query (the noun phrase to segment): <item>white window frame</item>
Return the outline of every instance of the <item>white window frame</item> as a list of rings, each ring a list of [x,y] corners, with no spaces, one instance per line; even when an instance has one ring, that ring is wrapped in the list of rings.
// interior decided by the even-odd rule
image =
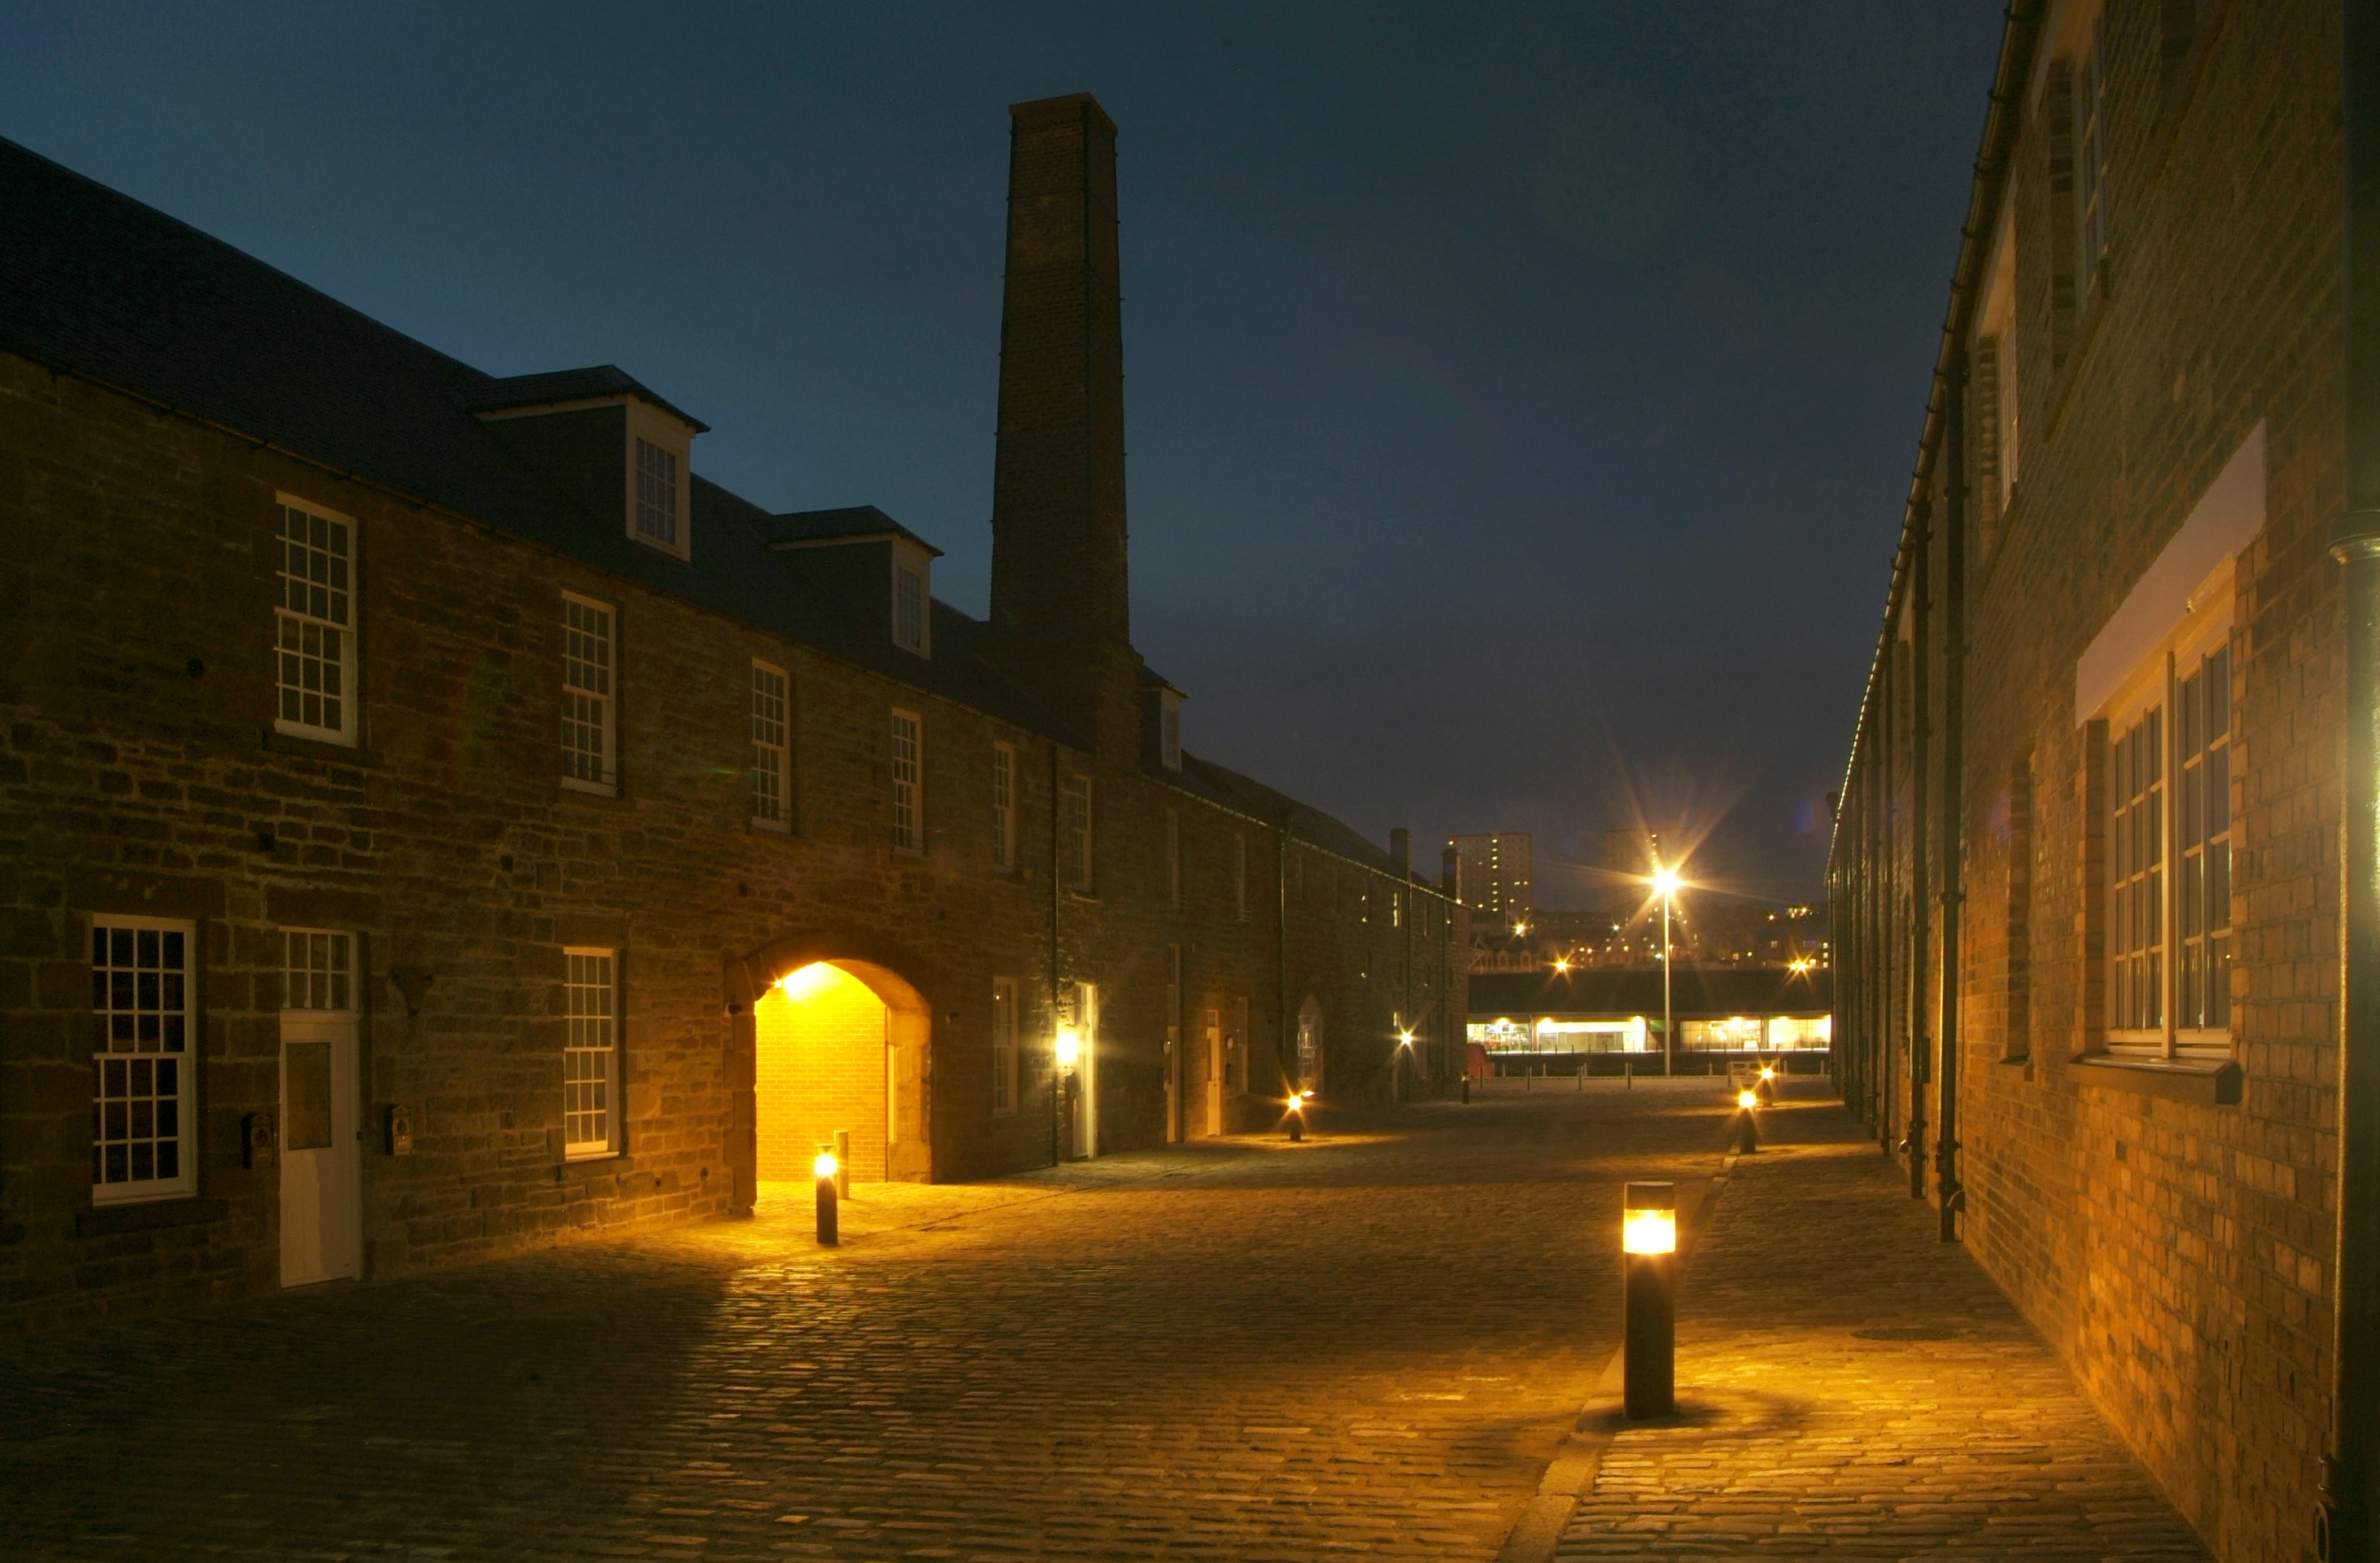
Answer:
[[[1093,832],[1094,828],[1092,778],[1079,773],[1068,772],[1062,789],[1062,823],[1069,849],[1071,886],[1077,892],[1088,894],[1094,886]]]
[[[563,757],[562,788],[610,797],[617,793],[618,615],[612,604],[565,591],[558,628],[562,636],[562,667],[559,693],[559,734]],[[574,735],[593,730],[597,747],[573,746]],[[591,647],[601,648],[601,660],[591,660],[583,653]],[[601,615],[600,625],[590,625],[583,616]],[[585,775],[590,764],[596,775]]]
[[[197,1193],[196,1075],[200,1054],[196,992],[200,954],[196,922],[102,914],[91,917],[93,1123],[91,1196],[94,1206],[189,1198]],[[140,1144],[150,1147],[149,1177],[132,1177]],[[172,1175],[156,1176],[160,1147],[171,1146]],[[119,1176],[108,1150],[119,1144],[126,1148]],[[178,971],[170,964],[178,938]]]
[[[2105,791],[2097,805],[2105,836],[2103,874],[2094,892],[2101,898],[2105,915],[2106,1044],[2111,1053],[2172,1057],[2229,1055],[2233,1042],[2228,1015],[2222,1026],[2181,1025],[2183,961],[2190,937],[2184,931],[2184,859],[2199,843],[2184,842],[2181,818],[2187,768],[2207,752],[2205,745],[2185,755],[2180,716],[2181,690],[2216,655],[2228,684],[2236,663],[2227,569],[2221,592],[2201,592],[2220,599],[2220,608],[2179,629],[2142,662],[2105,709]],[[2227,777],[2237,775],[2238,709],[2225,689],[2226,730],[2217,746],[2224,754],[2227,824],[2221,834],[2228,885],[2233,826]],[[2148,740],[2154,732],[2154,782],[2128,792],[2118,763],[2129,742]],[[2156,935],[2133,949],[2127,930],[2143,915],[2153,921]],[[2155,814],[2130,839],[2134,810],[2154,797]],[[2223,928],[2227,963],[2235,957],[2237,931],[2229,922],[2227,896]],[[2128,986],[2144,982],[2149,985],[2131,996],[2154,1006],[2154,1015],[2126,1004]],[[2143,979],[2127,968],[2145,956],[2155,969]]]
[[[766,829],[790,833],[793,809],[791,754],[792,682],[788,670],[755,657],[751,660],[748,696],[752,754],[747,790],[754,825]]]
[[[356,519],[292,495],[276,495],[276,591],[274,621],[275,732],[353,747],[358,740],[359,525]],[[313,714],[334,716],[331,721],[308,721],[310,703]],[[291,535],[295,526],[305,528],[304,539]]]
[[[993,983],[990,1059],[991,1068],[990,1116],[1012,1117],[1018,1111],[1020,1075],[1018,1046],[1020,983],[1014,978],[995,977]]]
[[[1004,872],[1014,871],[1018,862],[1016,788],[1019,775],[1017,747],[1010,742],[995,742],[992,747],[993,861],[995,868]]]
[[[357,1008],[356,936],[351,931],[282,926],[282,1010],[312,1013],[355,1013]]]
[[[910,855],[922,855],[926,841],[923,797],[924,725],[920,714],[896,706],[891,710],[888,725],[891,841],[895,851]]]
[[[894,537],[892,547],[891,612],[892,638],[896,647],[930,659],[931,614],[930,554],[907,538]]]
[[[691,560],[691,429],[645,404],[631,400],[625,404],[626,424],[625,505],[625,533],[630,541],[681,560]],[[671,525],[666,533],[646,531],[647,507],[652,503],[644,449],[669,459]]]
[[[620,953],[616,948],[565,946],[563,1005],[565,1021],[563,1119],[565,1159],[577,1161],[618,1155],[621,1142],[621,1013]]]

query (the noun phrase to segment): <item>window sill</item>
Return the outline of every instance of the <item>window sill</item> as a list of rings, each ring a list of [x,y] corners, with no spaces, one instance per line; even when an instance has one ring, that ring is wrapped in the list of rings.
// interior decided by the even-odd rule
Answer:
[[[603,806],[628,807],[631,801],[622,795],[617,787],[590,783],[569,777],[558,778],[558,792],[561,800]]]
[[[282,730],[275,727],[268,727],[261,731],[261,746],[265,751],[304,757],[364,767],[376,767],[382,763],[378,751],[355,743],[327,738]]]
[[[635,1171],[634,1159],[624,1152],[605,1151],[570,1154],[555,1167],[556,1181],[565,1181],[572,1178],[625,1174]]]
[[[748,822],[749,832],[753,834],[765,834],[779,836],[790,836],[793,833],[790,821],[753,816]]]
[[[2237,1105],[2242,1098],[2243,1074],[2238,1063],[2228,1059],[2134,1056],[2105,1053],[2086,1053],[2069,1060],[2082,1083],[2212,1105]]]
[[[229,1212],[228,1201],[219,1198],[174,1197],[162,1200],[98,1206],[77,1214],[75,1233],[78,1238],[105,1237],[140,1231],[208,1224],[224,1218]]]

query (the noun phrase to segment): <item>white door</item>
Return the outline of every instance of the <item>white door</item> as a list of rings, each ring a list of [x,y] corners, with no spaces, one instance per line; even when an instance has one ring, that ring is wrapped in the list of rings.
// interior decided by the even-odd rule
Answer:
[[[357,1076],[358,1024],[354,1015],[285,1011],[282,1020],[281,1078],[281,1274],[285,1287],[359,1275],[360,1225]]]
[[[1077,1002],[1079,1092],[1075,1117],[1075,1154],[1080,1158],[1098,1154],[1098,1065],[1099,1048],[1098,997],[1096,984],[1081,983],[1077,984]]]

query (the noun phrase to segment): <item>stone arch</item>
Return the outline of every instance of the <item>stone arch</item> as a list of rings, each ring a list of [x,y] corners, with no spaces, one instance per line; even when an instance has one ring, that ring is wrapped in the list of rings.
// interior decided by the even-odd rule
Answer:
[[[726,979],[734,1033],[729,1069],[731,1109],[729,1161],[735,1180],[734,1207],[741,1214],[752,1210],[761,1182],[798,1174],[812,1143],[841,1129],[852,1131],[854,1178],[929,1182],[933,1172],[929,1083],[933,1034],[930,977],[921,962],[892,942],[857,932],[827,930],[788,934],[729,963]]]

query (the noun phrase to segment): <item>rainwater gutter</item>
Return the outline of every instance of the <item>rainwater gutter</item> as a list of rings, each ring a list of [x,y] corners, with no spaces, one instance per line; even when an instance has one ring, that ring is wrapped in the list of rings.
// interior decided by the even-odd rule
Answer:
[[[2329,1435],[2316,1520],[2316,1551],[2323,1563],[2370,1563],[2374,1557],[2374,1483],[2380,1465],[2380,0],[2345,0],[2342,56],[2346,510],[2332,528],[2331,551],[2342,563],[2346,645],[2342,992],[2340,1004],[2338,1183],[2336,1191]]]

